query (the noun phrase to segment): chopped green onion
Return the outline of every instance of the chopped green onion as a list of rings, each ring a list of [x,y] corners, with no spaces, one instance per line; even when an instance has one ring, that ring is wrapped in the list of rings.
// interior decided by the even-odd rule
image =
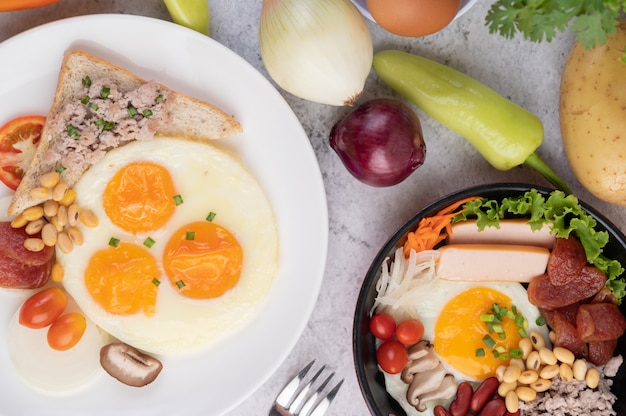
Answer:
[[[514,306],[513,309],[514,310],[508,311],[506,316],[510,319],[514,319],[516,315],[515,308]]]
[[[210,212],[206,218],[206,220],[210,222],[215,218],[216,214],[214,212]]]
[[[506,352],[506,348],[502,346],[499,346],[495,348],[496,351],[501,354]]]
[[[493,322],[495,318],[496,317],[492,314],[483,314],[480,316],[480,320],[484,322]]]
[[[518,331],[517,331],[519,335],[523,338],[527,337],[527,333],[525,329],[523,328],[519,328]]]
[[[110,87],[103,86],[100,92],[100,97],[102,98],[106,98],[109,96],[110,92]]]
[[[500,340],[503,340],[507,338],[507,336],[505,332],[502,332],[498,333],[498,336]]]
[[[68,124],[66,127],[66,129],[68,136],[78,139],[80,138],[80,133],[78,129],[74,126],[72,124]]]
[[[81,99],[81,103],[86,105],[87,104],[89,103],[90,99],[91,98],[87,95],[86,95]]]
[[[509,359],[509,355],[505,353],[503,354],[499,354],[498,357],[500,359],[504,361],[505,361]]]
[[[98,111],[99,107],[95,104],[94,103],[90,103],[89,106],[90,109],[94,111]]]
[[[484,357],[485,355],[486,354],[484,349],[482,348],[478,348],[477,350],[476,348],[475,355],[477,357]]]
[[[129,106],[127,110],[129,116],[132,117],[136,116],[138,113],[136,108],[132,106]]]
[[[147,247],[150,248],[155,244],[155,240],[150,237],[148,237],[144,240],[143,244]]]
[[[494,325],[493,326],[493,331],[499,334],[504,333],[504,329],[502,325],[498,324]]]
[[[90,87],[92,83],[92,82],[89,76],[85,76],[82,80],[82,85],[85,87]]]
[[[186,234],[186,240],[190,240],[191,241],[195,239],[195,233],[192,231],[187,231]]]
[[[176,206],[183,204],[183,199],[181,195],[176,195],[173,198]]]
[[[490,322],[487,322],[486,324],[488,332],[489,333],[493,333],[494,331],[494,327],[493,329],[494,324]]]
[[[160,94],[156,97],[156,101],[158,102],[162,102],[164,98],[163,95],[164,94]]]
[[[542,326],[546,325],[546,322],[544,317],[541,316],[536,319],[536,325],[538,326]]]
[[[55,169],[56,172],[61,173],[65,171],[66,169],[66,167],[62,166],[60,166]]]
[[[524,318],[521,314],[517,314],[514,321],[516,326],[523,328],[525,319]]]
[[[185,283],[181,280],[180,280],[176,282],[176,286],[180,289],[183,289],[181,288],[185,287]]]
[[[160,281],[156,278],[153,278],[152,281],[153,284],[158,287],[160,285]]]
[[[147,109],[142,112],[142,113],[144,117],[148,118],[152,116],[153,114],[153,112],[149,109]]]
[[[487,335],[485,335],[482,340],[485,345],[489,348],[491,349],[492,348],[496,345],[496,343],[491,336]]]
[[[112,237],[111,237],[108,244],[113,247],[118,247],[120,240],[118,238]]]
[[[96,126],[101,129],[104,130],[111,130],[114,128],[115,124],[115,123],[111,121],[107,121],[101,118],[96,121]]]
[[[496,349],[492,350],[492,353],[495,358],[499,358],[500,354],[495,350]]]
[[[511,358],[519,358],[523,357],[523,353],[522,349],[518,348],[514,348],[509,351]]]

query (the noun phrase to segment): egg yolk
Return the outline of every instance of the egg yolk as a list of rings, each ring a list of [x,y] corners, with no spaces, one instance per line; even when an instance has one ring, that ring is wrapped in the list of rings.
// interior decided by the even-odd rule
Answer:
[[[481,379],[494,374],[498,366],[509,363],[508,361],[494,355],[492,350],[502,346],[506,352],[513,348],[517,348],[520,338],[518,328],[513,319],[504,319],[502,325],[506,336],[503,340],[496,333],[489,334],[485,322],[481,320],[481,315],[488,314],[495,303],[510,310],[512,306],[510,298],[498,291],[492,289],[479,287],[466,290],[452,298],[443,308],[437,319],[435,326],[434,346],[435,352],[450,365],[467,376]],[[483,339],[488,333],[496,344],[491,347],[487,346]],[[481,349],[485,352],[484,356],[477,356],[476,351]]]
[[[155,230],[165,225],[175,210],[175,190],[171,176],[166,168],[158,164],[145,161],[134,162],[119,169],[106,186],[103,197],[103,206],[107,215],[114,224],[129,232],[138,233]]]
[[[200,299],[214,298],[220,296],[233,287],[239,281],[243,258],[243,251],[238,241],[227,229],[209,221],[202,221],[189,224],[177,230],[167,243],[163,257],[164,268],[172,285],[183,295],[191,298]]]
[[[86,269],[84,277],[87,290],[95,301],[108,312],[119,315],[127,315],[142,312],[147,316],[154,315],[158,285],[158,278],[160,274],[157,263],[147,250],[134,244],[121,242],[117,247],[110,246],[97,252],[91,257]]]

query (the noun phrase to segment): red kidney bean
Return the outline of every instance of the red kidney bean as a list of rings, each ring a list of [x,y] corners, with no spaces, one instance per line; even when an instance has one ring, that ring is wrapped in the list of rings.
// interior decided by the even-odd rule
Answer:
[[[480,412],[478,416],[505,416],[506,410],[506,406],[504,402],[501,398],[497,397],[497,398],[492,399],[486,403]]]
[[[512,413],[507,411],[505,412],[505,416],[520,416],[521,414],[521,410],[518,409],[516,412]]]
[[[497,390],[499,383],[498,379],[494,377],[487,378],[478,386],[471,399],[470,410],[476,413],[480,412],[481,410],[493,396]]]
[[[468,382],[463,382],[458,385],[456,396],[449,408],[449,413],[453,416],[465,416],[469,409],[473,394],[473,389],[472,385]]]
[[[443,406],[439,405],[438,405],[434,407],[433,412],[434,416],[451,416],[451,414]]]

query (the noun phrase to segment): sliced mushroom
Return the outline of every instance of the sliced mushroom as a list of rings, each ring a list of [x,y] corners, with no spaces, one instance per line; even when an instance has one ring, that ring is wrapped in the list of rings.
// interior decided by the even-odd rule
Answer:
[[[426,403],[430,401],[437,400],[443,400],[451,398],[455,394],[457,390],[457,383],[453,375],[447,374],[444,378],[440,385],[434,390],[424,394],[419,397],[419,402],[417,406],[417,410],[421,412],[427,411]]]
[[[411,384],[416,374],[434,369],[441,362],[434,352],[432,345],[422,340],[420,343],[416,344],[409,349],[409,360],[406,365],[401,374],[401,378],[406,384]]]
[[[413,379],[407,391],[407,401],[413,406],[417,408],[420,401],[420,396],[437,389],[441,384],[446,374],[446,370],[440,362],[434,369],[416,374]]]
[[[155,358],[140,352],[128,344],[119,342],[106,345],[100,351],[100,363],[104,370],[119,381],[130,386],[139,387],[145,386],[155,380],[162,368],[161,362]]]

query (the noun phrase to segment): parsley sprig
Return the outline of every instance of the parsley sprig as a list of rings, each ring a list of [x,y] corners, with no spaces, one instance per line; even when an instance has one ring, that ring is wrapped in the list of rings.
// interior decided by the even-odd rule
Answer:
[[[576,34],[576,38],[587,49],[604,44],[608,36],[614,33],[619,22],[621,15],[626,8],[626,0],[572,0],[568,1],[558,0],[497,0],[488,11],[486,18],[486,24],[489,29],[490,33],[498,33],[507,38],[511,38],[519,31],[526,39],[536,42],[546,41],[550,42],[558,33],[566,30],[572,21],[571,28]],[[626,63],[626,44],[622,60]]]

